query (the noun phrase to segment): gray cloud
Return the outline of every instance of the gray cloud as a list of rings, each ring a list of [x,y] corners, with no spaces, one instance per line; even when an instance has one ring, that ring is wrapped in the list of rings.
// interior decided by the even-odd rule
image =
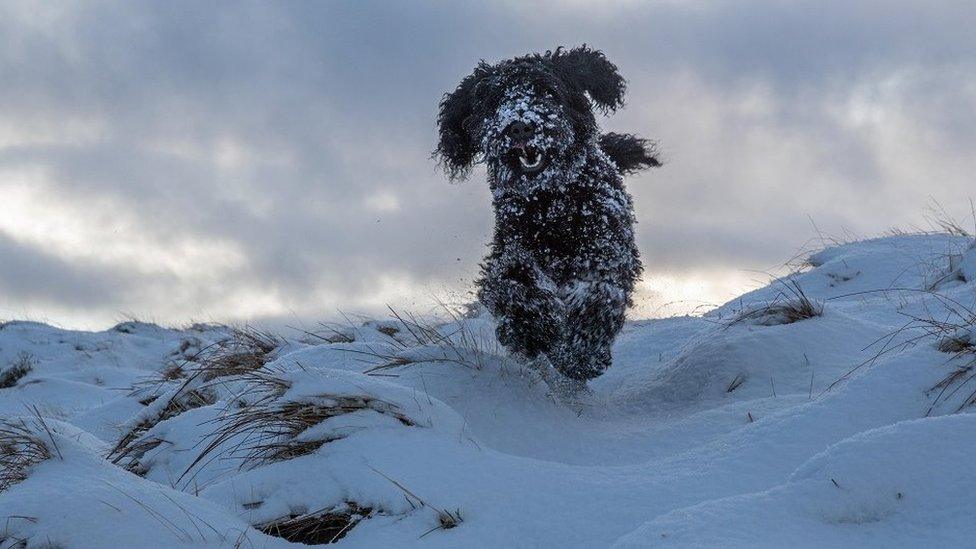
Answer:
[[[45,305],[61,305],[71,307],[120,307],[124,306],[124,297],[132,291],[133,284],[137,283],[137,274],[120,272],[100,265],[71,263],[26,245],[20,244],[0,233],[0,256],[3,260],[0,264],[0,297],[6,305],[20,301],[33,301]]]
[[[328,317],[336,308],[375,310],[380,298],[410,302],[425,292],[464,291],[477,269],[491,225],[487,191],[477,175],[463,184],[449,185],[431,161],[437,100],[482,58],[496,59],[583,41],[604,49],[631,81],[627,107],[604,125],[661,139],[668,166],[630,181],[640,215],[639,238],[651,276],[767,268],[791,256],[813,233],[808,215],[825,231],[873,234],[893,225],[916,224],[930,195],[958,216],[966,215],[976,139],[976,39],[971,32],[976,16],[972,3],[857,2],[819,6],[777,2],[541,4],[365,3],[254,3],[142,2],[70,4],[7,3],[0,7],[0,80],[0,191],[25,188],[24,173],[39,173],[47,194],[27,204],[41,217],[61,208],[83,227],[89,255],[117,247],[113,283],[93,288],[78,271],[83,262],[68,244],[81,236],[36,234],[29,223],[0,228],[18,236],[18,254],[33,252],[47,258],[45,291],[25,289],[14,270],[0,271],[0,287],[27,306],[85,309],[96,324],[125,310],[169,321],[201,315],[220,320],[259,316]],[[101,218],[124,217],[125,235],[106,230]]]

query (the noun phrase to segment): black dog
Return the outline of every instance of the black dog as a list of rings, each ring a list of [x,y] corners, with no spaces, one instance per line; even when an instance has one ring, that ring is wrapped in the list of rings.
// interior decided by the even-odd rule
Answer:
[[[576,381],[600,376],[611,363],[611,344],[623,325],[626,308],[643,269],[634,240],[632,199],[623,186],[621,175],[660,165],[649,142],[631,135],[611,133],[600,135],[592,108],[611,113],[623,104],[625,83],[614,65],[599,51],[583,47],[529,55],[490,65],[484,61],[439,103],[439,143],[434,153],[452,178],[464,178],[476,161],[486,164],[496,219],[491,251],[482,265],[478,296],[497,320],[497,339],[511,351],[530,359],[544,355],[559,372]]]

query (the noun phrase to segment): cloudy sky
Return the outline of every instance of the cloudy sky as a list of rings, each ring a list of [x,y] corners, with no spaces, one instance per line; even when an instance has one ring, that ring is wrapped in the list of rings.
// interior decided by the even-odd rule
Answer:
[[[0,319],[29,318],[67,326],[100,328],[130,316],[166,323],[259,320],[295,323],[334,318],[337,312],[378,313],[388,303],[423,311],[433,299],[464,300],[490,234],[492,218],[482,171],[461,184],[450,184],[431,161],[437,101],[482,58],[491,60],[583,42],[604,50],[630,82],[626,108],[601,123],[608,129],[631,131],[659,140],[667,166],[628,180],[639,216],[639,244],[648,270],[634,316],[672,314],[730,298],[757,283],[820,233],[867,237],[897,226],[924,225],[927,206],[935,201],[971,227],[969,198],[976,195],[976,3],[720,1],[496,3],[443,2],[43,2],[2,0],[0,4]]]

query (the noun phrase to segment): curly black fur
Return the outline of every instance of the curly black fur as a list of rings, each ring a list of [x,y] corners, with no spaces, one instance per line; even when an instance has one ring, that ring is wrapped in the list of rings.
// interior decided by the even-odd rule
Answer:
[[[565,376],[581,380],[598,376],[611,364],[611,344],[623,325],[626,308],[643,269],[634,240],[632,200],[623,185],[621,175],[660,165],[652,143],[632,135],[610,133],[600,136],[593,109],[609,114],[622,106],[626,83],[603,53],[584,46],[568,50],[560,48],[492,64],[483,61],[441,101],[438,119],[440,140],[434,153],[451,179],[464,178],[475,163],[486,164],[496,218],[492,247],[478,281],[479,298],[496,318],[498,339],[511,351],[531,359],[543,354]]]

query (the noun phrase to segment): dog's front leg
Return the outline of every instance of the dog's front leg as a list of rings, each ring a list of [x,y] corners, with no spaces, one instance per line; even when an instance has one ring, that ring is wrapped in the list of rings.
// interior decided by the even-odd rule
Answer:
[[[540,355],[549,355],[560,340],[566,311],[558,295],[558,288],[525,250],[513,245],[496,251],[488,257],[482,268],[482,276],[478,283],[478,297],[497,321],[496,334],[499,342],[511,352],[532,359]]]
[[[550,358],[555,368],[570,379],[585,380],[599,376],[610,366],[612,342],[624,323],[627,300],[625,291],[611,282],[576,281],[563,287],[560,293],[566,308],[565,324],[560,344]]]

